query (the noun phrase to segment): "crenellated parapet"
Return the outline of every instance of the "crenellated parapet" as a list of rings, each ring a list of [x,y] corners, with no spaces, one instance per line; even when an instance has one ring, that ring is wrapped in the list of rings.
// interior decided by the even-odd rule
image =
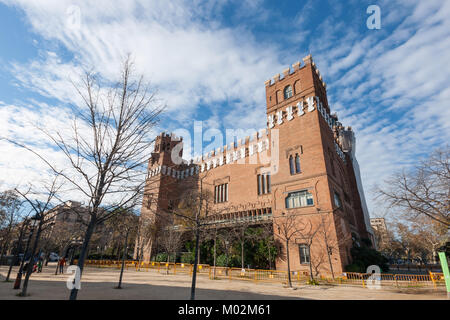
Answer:
[[[171,177],[175,179],[184,179],[195,175],[199,173],[199,167],[195,164],[191,162],[191,163],[179,165],[175,166],[161,165],[149,170],[147,178],[151,178],[157,176],[162,175]]]
[[[251,158],[264,151],[269,150],[269,132],[266,128],[256,132],[252,135],[231,143],[201,156],[196,158],[193,162],[200,167],[200,172],[204,172],[228,164],[234,164],[256,163],[256,161],[252,161]]]
[[[303,63],[299,61],[295,62],[293,65],[282,70],[283,77],[283,79],[279,73],[273,76],[272,79],[267,80],[264,82],[266,87],[269,87],[275,84],[285,78],[294,74],[304,67],[308,65],[311,65],[317,75],[322,83],[322,84],[326,89],[326,84],[323,80],[319,70],[313,60],[311,55],[308,55],[302,59]]]
[[[182,164],[174,166],[160,165],[148,171],[148,178],[160,175],[170,176],[176,179],[183,179],[229,164],[257,164],[256,156],[261,153],[269,150],[270,145],[269,140],[269,130],[263,129],[251,135],[237,141],[211,151],[196,158],[189,161],[183,160]]]

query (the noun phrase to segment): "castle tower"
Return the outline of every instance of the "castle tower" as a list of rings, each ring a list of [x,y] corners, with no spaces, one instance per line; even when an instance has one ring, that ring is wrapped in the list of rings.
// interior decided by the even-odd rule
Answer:
[[[146,185],[144,193],[140,219],[141,232],[142,236],[136,242],[134,257],[142,256],[144,261],[149,261],[152,255],[155,237],[154,231],[161,227],[161,225],[169,216],[165,212],[170,206],[170,199],[169,195],[176,194],[178,186],[178,167],[180,166],[173,161],[178,157],[182,158],[182,138],[163,132],[155,138],[154,149],[148,162],[148,171]]]
[[[368,237],[367,212],[354,150],[355,142],[353,131],[339,123],[337,114],[332,114],[327,100],[326,85],[310,55],[282,71],[283,75],[278,74],[265,82],[266,96],[267,128],[235,142],[204,154],[195,163],[182,161],[182,139],[163,133],[156,138],[154,151],[149,161],[147,182],[141,214],[141,221],[150,220],[157,229],[161,219],[166,216],[177,200],[188,190],[207,191],[212,195],[208,206],[210,214],[205,218],[204,225],[212,225],[228,229],[246,221],[253,226],[264,224],[273,224],[273,232],[279,236],[277,221],[289,216],[293,216],[299,229],[289,244],[290,270],[339,275],[351,261],[350,249],[354,241]],[[137,245],[144,253],[144,260],[149,261],[155,239],[150,237],[145,246]],[[277,270],[287,270],[285,246],[276,263]]]
[[[299,231],[290,247],[291,270],[309,271],[320,266],[321,273],[341,274],[344,266],[351,263],[350,250],[353,238],[366,238],[367,234],[361,203],[352,163],[351,152],[343,153],[340,136],[342,125],[338,121],[337,115],[330,114],[326,91],[326,85],[310,55],[303,59],[303,66],[298,62],[283,71],[283,78],[278,74],[266,82],[267,120],[268,127],[271,131],[278,130],[279,142],[279,170],[272,178],[272,190],[275,202],[273,213],[274,218],[285,216],[296,216]],[[287,269],[286,261],[278,258],[277,269]]]

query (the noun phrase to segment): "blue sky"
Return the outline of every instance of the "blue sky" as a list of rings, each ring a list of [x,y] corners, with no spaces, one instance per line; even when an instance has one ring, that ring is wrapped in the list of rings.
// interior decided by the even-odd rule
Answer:
[[[371,216],[383,214],[371,191],[376,183],[380,184],[394,172],[413,165],[436,147],[444,145],[450,138],[449,84],[450,46],[450,3],[446,1],[334,1],[330,0],[302,1],[264,1],[260,0],[222,1],[127,1],[0,0],[0,136],[5,136],[29,143],[62,165],[64,160],[33,127],[37,123],[51,129],[66,129],[70,119],[67,106],[78,102],[70,82],[86,68],[93,68],[106,78],[115,78],[121,60],[128,52],[134,56],[137,70],[158,89],[158,97],[169,106],[159,129],[176,132],[192,131],[193,119],[203,122],[204,128],[258,130],[266,125],[264,81],[311,53],[326,83],[330,105],[344,125],[353,127],[357,140],[356,151]],[[41,177],[46,167],[31,155],[0,141],[0,187],[4,188],[33,181]],[[381,30],[367,29],[367,6],[377,4],[381,11]],[[80,20],[73,20],[78,12]]]

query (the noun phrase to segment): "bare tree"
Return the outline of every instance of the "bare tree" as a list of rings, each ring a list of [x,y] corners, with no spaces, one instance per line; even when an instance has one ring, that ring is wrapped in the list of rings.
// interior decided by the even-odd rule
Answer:
[[[238,224],[236,225],[231,229],[234,234],[234,239],[238,241],[240,245],[241,253],[241,269],[245,269],[244,255],[245,245],[246,241],[251,240],[252,235],[247,232],[251,224],[251,222],[247,220],[246,221],[245,218],[240,220]]]
[[[313,252],[312,247],[313,242],[318,234],[318,232],[322,229],[320,223],[315,224],[314,225],[310,219],[298,233],[308,248],[309,253],[310,281],[314,281],[313,268],[314,268],[317,274],[319,266],[323,263],[323,255],[315,255],[314,257],[315,252]]]
[[[230,228],[225,228],[218,231],[218,238],[225,250],[226,260],[225,267],[229,267],[230,258],[232,245],[235,240],[235,233],[231,232]]]
[[[262,231],[261,235],[265,241],[268,248],[268,257],[269,267],[270,271],[272,268],[272,264],[275,257],[273,256],[272,255],[272,248],[274,248],[277,244],[277,242],[274,235],[273,224],[274,223],[264,223],[261,227]]]
[[[123,246],[122,258],[121,269],[117,289],[122,289],[122,282],[125,263],[128,253],[128,249],[129,243],[133,243],[133,239],[136,235],[139,219],[137,215],[130,211],[121,209],[117,209],[119,212],[112,216],[108,223],[113,229],[113,231],[119,233],[123,241],[124,241]]]
[[[199,188],[195,190],[191,190],[184,193],[181,198],[179,205],[176,209],[172,211],[173,214],[185,220],[194,232],[195,238],[195,256],[192,279],[191,292],[190,300],[195,300],[195,291],[199,249],[200,235],[201,231],[207,224],[205,220],[212,212],[212,206],[213,196],[209,190],[205,189],[204,182],[204,177],[199,179]]]
[[[426,256],[426,262],[430,261],[434,264],[437,263],[436,257],[438,248],[445,244],[446,240],[446,230],[445,226],[425,216],[420,216],[412,220],[413,225],[413,229],[417,235],[419,245],[420,244],[424,246],[423,251]]]
[[[293,213],[287,213],[273,218],[274,226],[277,229],[274,232],[275,236],[279,238],[284,243],[286,252],[286,256],[288,272],[288,285],[291,289],[292,287],[291,273],[290,266],[290,260],[289,245],[295,236],[302,234],[307,234],[304,232],[306,227],[303,222],[299,221],[298,216]]]
[[[134,258],[138,260],[138,269],[140,266],[143,258],[144,252],[144,248],[149,240],[154,238],[157,231],[154,217],[147,217],[149,216],[143,217],[141,213],[138,225],[136,237],[135,250]]]
[[[31,219],[38,221],[33,246],[30,252],[30,257],[22,290],[19,296],[26,296],[27,294],[28,282],[32,272],[37,250],[39,245],[40,236],[43,231],[52,226],[53,220],[49,218],[52,216],[51,209],[55,206],[54,201],[57,201],[57,194],[60,190],[62,186],[58,180],[59,176],[55,176],[53,180],[50,184],[47,184],[35,191],[31,185],[26,192],[19,191],[16,187],[16,192],[21,195],[32,209],[35,215]]]
[[[420,215],[426,216],[444,225],[448,228],[450,227],[450,167],[449,159],[450,151],[450,147],[437,150],[431,154],[428,160],[423,161],[410,172],[403,172],[395,174],[392,178],[385,183],[389,187],[383,188],[378,187],[376,191],[379,197],[387,202],[390,207],[402,210],[404,214],[410,217],[416,217]]]
[[[217,224],[213,224],[209,229],[204,230],[205,238],[205,240],[209,241],[213,241],[213,279],[217,278],[216,277],[216,267],[217,249],[217,245],[218,235],[219,229]]]
[[[162,247],[167,254],[167,263],[170,263],[170,257],[172,253],[175,257],[181,247],[182,243],[182,232],[175,223],[166,223],[163,228],[159,230],[158,242]],[[167,274],[168,272],[168,265],[167,267]]]
[[[74,240],[79,239],[82,237],[84,230],[79,224],[76,229],[73,224],[63,221],[56,223],[49,231],[49,234],[47,239],[48,243],[48,248],[52,248],[61,257],[65,256],[67,250]],[[55,271],[55,275],[57,275],[58,269],[58,264]]]
[[[425,263],[429,261],[436,262],[437,249],[442,245],[445,244],[446,236],[446,228],[441,224],[425,216],[418,216],[412,221],[398,222],[394,225],[396,237],[393,242],[397,243],[400,250],[400,257],[408,261],[415,260]],[[391,242],[389,245],[394,246]]]
[[[160,189],[153,189],[149,192],[146,191],[144,196],[149,204],[147,208],[154,216],[154,226],[155,230],[159,230],[164,227],[164,223],[168,221],[174,225],[180,227],[180,230],[193,232],[195,241],[195,259],[193,269],[190,300],[195,300],[195,291],[197,271],[199,260],[199,254],[200,242],[203,231],[211,227],[211,222],[207,219],[213,215],[217,214],[221,211],[214,207],[214,197],[211,191],[211,185],[205,181],[208,176],[208,171],[200,177],[196,176],[185,182],[186,185],[190,184],[186,191],[181,194],[175,194],[171,193],[164,198],[165,201],[171,201],[172,205],[169,209],[165,208],[160,205],[160,198],[153,195],[163,196]]]
[[[152,141],[151,137],[159,116],[164,108],[158,105],[154,93],[141,77],[135,77],[133,64],[128,56],[123,64],[119,80],[114,84],[98,78],[93,72],[87,72],[79,84],[73,84],[84,104],[74,108],[74,120],[72,126],[72,137],[68,138],[61,132],[52,133],[42,130],[66,157],[71,166],[64,168],[59,168],[29,147],[23,146],[41,158],[56,173],[60,174],[70,186],[72,192],[76,192],[85,202],[89,216],[88,226],[85,233],[78,264],[81,278],[90,241],[96,226],[110,218],[118,208],[130,209],[139,205],[144,191],[147,159]],[[79,289],[73,288],[70,294],[70,299],[75,301]]]
[[[18,194],[13,190],[7,190],[0,193],[0,234],[1,240],[0,245],[1,249],[0,254],[0,261],[2,261],[3,256],[9,248],[11,240],[18,224],[23,218],[23,213],[21,209],[23,202],[20,198]]]
[[[19,259],[19,255],[22,250],[23,237],[24,237],[26,232],[29,227],[30,220],[28,219],[28,215],[27,215],[25,216],[24,216],[22,221],[19,223],[17,227],[19,235],[18,238],[15,253],[13,259],[11,259],[11,261],[8,272],[5,282],[8,282],[12,271],[13,266],[16,264]]]
[[[314,257],[310,254],[310,258],[313,262],[312,261],[312,265],[316,270],[316,274],[320,273],[319,272],[319,266],[324,262],[323,259],[325,255],[328,262],[330,271],[333,279],[335,278],[334,269],[333,271],[332,255],[333,251],[337,253],[340,247],[351,240],[351,235],[352,234],[348,233],[339,237],[334,233],[335,229],[334,210],[329,212],[321,212],[319,208],[317,210],[319,216],[316,220],[317,225],[315,229],[317,230],[317,234],[312,238],[316,237],[318,244],[323,243],[322,250],[316,250]],[[307,239],[309,236],[307,233]]]

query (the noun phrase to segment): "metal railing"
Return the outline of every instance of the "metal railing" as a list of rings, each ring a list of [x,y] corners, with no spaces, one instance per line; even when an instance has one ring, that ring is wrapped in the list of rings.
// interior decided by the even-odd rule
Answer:
[[[353,273],[349,272],[343,277],[338,280],[341,283],[361,284],[362,286],[366,286],[369,281],[379,281],[378,283],[381,285],[401,287],[420,287],[433,286],[435,289],[439,286],[445,286],[444,278],[442,273],[431,272],[427,275],[403,274],[378,274],[376,275],[368,273]]]
[[[429,275],[401,274],[378,274],[347,272],[342,276],[333,278],[319,276],[314,279],[321,284],[327,284],[338,285],[345,284],[367,286],[370,281],[376,280],[382,286],[405,287],[429,287],[438,288],[445,287],[445,282],[443,273],[429,272]],[[240,280],[258,282],[267,282],[288,283],[288,271],[253,269],[247,269],[224,267],[216,267],[205,264],[198,264],[197,269],[197,275],[206,275],[211,279],[217,279]],[[192,275],[194,264],[180,263],[154,262],[141,262],[126,260],[125,264],[126,270],[145,271],[154,270],[164,274],[187,274]],[[86,266],[91,266],[103,268],[121,268],[122,261],[112,260],[86,260]],[[306,271],[291,271],[291,281],[298,284],[305,283],[309,280],[309,273]]]

